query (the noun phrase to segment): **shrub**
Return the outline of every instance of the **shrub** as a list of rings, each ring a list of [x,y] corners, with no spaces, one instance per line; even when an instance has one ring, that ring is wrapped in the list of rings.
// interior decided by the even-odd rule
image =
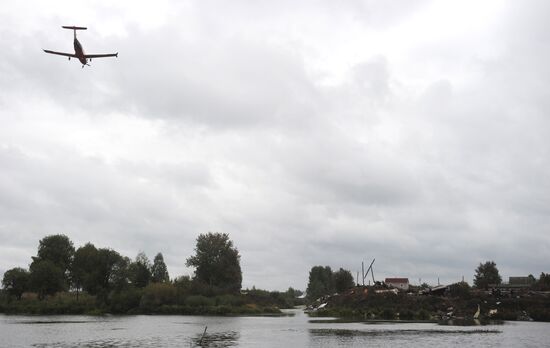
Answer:
[[[392,320],[390,319],[395,319],[395,312],[392,310],[388,308],[384,308],[380,314],[380,317],[383,319]]]
[[[213,298],[209,298],[201,295],[191,295],[193,296],[189,296],[185,301],[186,306],[194,307],[201,307],[212,306],[216,303],[215,302]]]
[[[414,317],[414,312],[410,310],[405,310],[401,312],[400,311],[399,318],[402,320],[412,320]]]
[[[175,286],[169,283],[152,283],[143,289],[143,294],[140,301],[140,306],[142,309],[155,310],[159,307],[163,305],[169,305],[177,303],[177,290]]]
[[[218,305],[237,306],[241,306],[245,304],[245,301],[243,297],[239,295],[220,295],[222,296],[217,296],[215,299],[215,304]]]
[[[131,310],[135,310],[139,307],[141,299],[142,294],[142,290],[132,287],[127,287],[129,288],[120,291],[111,293],[109,300],[110,306],[110,311],[113,313],[127,313]]]
[[[431,317],[428,311],[422,309],[416,313],[416,319],[421,320],[429,320]]]

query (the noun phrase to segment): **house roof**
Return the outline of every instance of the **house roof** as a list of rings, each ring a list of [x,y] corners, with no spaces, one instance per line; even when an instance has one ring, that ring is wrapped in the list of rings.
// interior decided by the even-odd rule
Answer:
[[[385,281],[385,283],[409,283],[409,282],[408,278],[386,278]]]

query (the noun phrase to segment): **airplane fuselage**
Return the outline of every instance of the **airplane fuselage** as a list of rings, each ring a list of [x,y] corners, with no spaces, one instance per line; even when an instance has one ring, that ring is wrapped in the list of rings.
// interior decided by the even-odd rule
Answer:
[[[85,58],[85,54],[82,46],[75,36],[74,40],[74,44],[75,54],[79,60],[83,65],[87,64],[87,59]]]
[[[82,67],[89,64],[87,63],[93,59],[91,58],[97,58],[118,57],[118,52],[114,53],[98,54],[85,54],[85,53],[81,44],[77,39],[76,30],[86,30],[86,27],[68,26],[61,26],[65,29],[70,29],[74,31],[74,39],[73,43],[74,47],[74,54],[72,53],[61,52],[43,49],[45,53],[63,56],[68,57],[69,61],[72,58],[76,58],[82,63]]]

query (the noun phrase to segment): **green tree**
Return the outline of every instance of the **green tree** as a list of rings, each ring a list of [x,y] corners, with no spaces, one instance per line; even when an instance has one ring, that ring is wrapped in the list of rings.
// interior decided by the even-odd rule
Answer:
[[[331,268],[328,266],[313,266],[309,273],[309,280],[308,285],[306,291],[307,296],[310,300],[314,300],[325,295],[331,294],[335,291],[333,280],[333,274]]]
[[[158,283],[169,282],[169,276],[166,264],[165,264],[162,253],[159,252],[155,257],[153,262],[152,269],[152,282],[154,283]]]
[[[339,293],[343,292],[353,287],[354,287],[355,284],[353,276],[349,270],[346,270],[342,268],[341,268],[336,272],[334,272],[333,277],[334,284],[335,290]]]
[[[546,291],[550,290],[550,273],[546,273],[542,272],[539,278],[539,279],[534,286],[537,290]]]
[[[216,288],[224,292],[236,292],[240,291],[242,282],[242,274],[240,264],[240,256],[238,251],[234,246],[228,235],[224,233],[210,233],[198,235],[196,242],[195,255],[188,258],[186,264],[191,267],[195,267],[195,273],[194,280],[207,285],[212,289]]]
[[[32,290],[37,292],[39,299],[43,299],[47,295],[51,295],[61,291],[66,290],[66,282],[64,273],[62,269],[49,260],[39,260],[33,262],[30,267],[29,285]]]
[[[39,241],[37,256],[33,258],[33,263],[40,261],[49,261],[56,267],[60,269],[63,275],[64,288],[68,288],[70,279],[70,275],[69,271],[73,260],[75,250],[73,244],[67,236],[59,234],[60,235],[50,235],[45,237]]]
[[[454,297],[465,298],[469,298],[470,296],[470,287],[468,283],[464,281],[462,281],[450,285],[449,288],[449,294]]]
[[[4,273],[2,284],[4,289],[11,295],[15,296],[20,301],[23,292],[27,291],[29,283],[29,277],[30,275],[28,271],[22,268],[12,268]]]
[[[288,297],[295,298],[302,296],[303,292],[303,291],[295,289],[291,287],[289,287],[286,292],[286,294]]]
[[[97,277],[99,262],[99,256],[97,248],[92,243],[88,243],[85,245],[78,248],[75,252],[71,270],[71,282],[73,286],[77,291],[77,297],[79,289],[83,289],[91,293],[97,293],[94,288],[97,287]]]
[[[496,285],[501,284],[502,280],[498,270],[494,261],[488,261],[484,263],[480,263],[476,270],[474,281],[474,285],[478,288],[488,289],[489,285]]]
[[[102,250],[106,250],[107,252],[109,264],[108,272],[107,283],[107,289],[111,289],[117,291],[127,288],[129,284],[130,274],[130,267],[131,261],[128,257],[122,256],[117,252],[113,250],[108,249],[100,249],[100,255]]]
[[[61,269],[65,273],[69,269],[74,255],[75,249],[72,242],[66,235],[51,235],[43,238],[39,243],[37,258],[41,260],[48,260]]]
[[[111,249],[105,248],[101,248],[97,250],[97,255],[90,251],[90,259],[95,261],[95,267],[88,275],[84,284],[84,289],[93,295],[101,295],[105,299],[108,293],[112,290],[120,290],[128,286],[129,270],[128,270],[130,261],[127,257],[123,257],[117,252]]]
[[[149,260],[144,252],[140,252],[136,257],[135,261],[130,264],[129,269],[129,277],[131,282],[134,286],[139,288],[143,288],[147,286],[151,280],[151,270],[152,266]]]

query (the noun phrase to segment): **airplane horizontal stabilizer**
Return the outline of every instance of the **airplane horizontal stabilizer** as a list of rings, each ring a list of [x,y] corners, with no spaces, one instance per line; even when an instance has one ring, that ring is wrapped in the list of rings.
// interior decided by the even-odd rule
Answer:
[[[65,29],[78,30],[87,30],[87,27],[83,27],[71,26],[63,26],[61,27]]]

